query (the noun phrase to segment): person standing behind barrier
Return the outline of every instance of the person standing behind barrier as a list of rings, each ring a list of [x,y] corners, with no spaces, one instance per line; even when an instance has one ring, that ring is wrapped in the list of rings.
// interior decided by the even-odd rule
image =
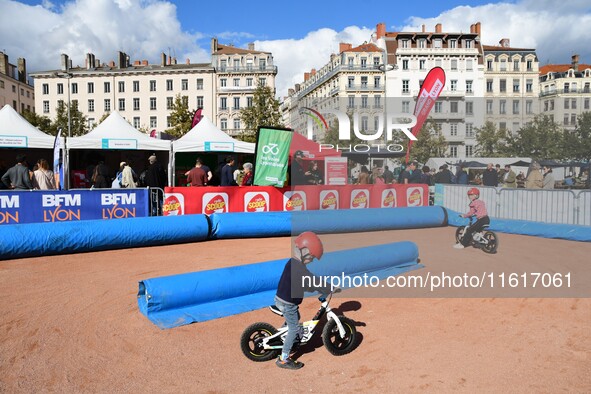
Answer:
[[[545,166],[543,168],[544,173],[543,176],[543,189],[554,189],[555,187],[555,181],[551,167]]]
[[[427,184],[425,185],[431,186],[433,185],[432,180],[430,173],[430,168],[427,166],[423,166],[422,169],[421,179],[420,183],[423,184]]]
[[[137,186],[135,179],[137,179],[137,177],[134,172],[132,168],[127,162],[123,162],[123,168],[121,172],[121,187],[126,188],[136,188]]]
[[[110,186],[108,181],[109,177],[109,171],[107,167],[103,161],[99,161],[95,167],[93,173],[92,180],[92,186],[95,188],[109,188]]]
[[[207,176],[206,172],[202,169],[202,163],[200,159],[197,159],[195,166],[188,173],[187,178],[187,182],[192,186],[207,186]]]
[[[394,175],[392,171],[390,171],[388,166],[386,166],[385,165],[383,174],[384,182],[387,184],[391,184],[394,180]]]
[[[252,186],[253,178],[253,170],[252,172],[253,167],[252,163],[247,162],[243,164],[244,175],[241,180],[240,186]]]
[[[521,170],[520,172],[516,177],[516,182],[517,188],[525,188],[525,176]]]
[[[162,165],[158,162],[155,154],[153,154],[148,158],[149,165],[146,172],[145,182],[147,187],[153,188],[157,188],[156,194],[158,199],[152,204],[152,209],[151,216],[157,216],[161,214],[161,209],[163,201],[163,190],[167,183],[166,178],[166,173]]]
[[[505,165],[505,171],[503,177],[503,186],[506,188],[515,188],[517,187],[516,176],[515,172],[511,169],[510,165]]]
[[[497,185],[502,185],[505,173],[505,170],[500,168],[500,164],[496,164],[495,167],[496,173],[497,171],[497,176],[498,180],[497,181]]]
[[[40,159],[37,164],[38,164],[38,169],[34,173],[34,180],[38,189],[41,190],[55,190],[56,188],[55,179],[53,171],[49,170],[49,165],[46,159]]]
[[[228,155],[225,160],[226,164],[224,166],[221,171],[221,179],[220,186],[236,186],[237,184],[234,179],[233,172],[234,158]]]
[[[23,190],[27,190],[34,189],[30,177],[29,170],[25,164],[26,162],[26,155],[20,154],[16,156],[16,163],[12,168],[8,169],[1,179],[8,189],[12,189]]]
[[[464,235],[460,240],[460,242],[452,246],[457,249],[462,249],[470,245],[474,233],[482,230],[484,226],[490,224],[490,221],[484,201],[479,200],[480,193],[477,188],[470,188],[467,193],[470,200],[469,208],[469,212],[465,214],[461,214],[458,216],[465,218],[476,217],[476,222],[469,226]]]
[[[457,168],[456,177],[456,182],[457,184],[466,185],[468,184],[468,175],[466,171],[465,172],[463,166],[459,165]]]
[[[542,189],[543,185],[543,177],[540,171],[540,167],[537,162],[533,162],[531,166],[531,170],[526,179],[525,188],[530,189]]]
[[[484,186],[488,186],[497,187],[498,185],[498,176],[497,172],[494,168],[493,164],[489,163],[486,170],[484,171],[483,176],[483,184]]]
[[[357,183],[358,184],[369,184],[369,170],[364,164],[361,168]]]

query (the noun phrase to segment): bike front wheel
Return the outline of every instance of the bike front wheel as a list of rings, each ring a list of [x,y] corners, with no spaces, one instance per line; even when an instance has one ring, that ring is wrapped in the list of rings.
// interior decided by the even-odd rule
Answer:
[[[243,354],[249,359],[256,362],[268,361],[274,358],[279,354],[279,350],[264,349],[263,344],[263,339],[273,335],[278,332],[271,324],[260,322],[251,325],[245,329],[241,337],[240,343]]]
[[[464,227],[457,227],[455,235],[456,243],[459,243],[463,235],[464,231]]]
[[[326,324],[323,330],[322,335],[323,342],[328,351],[335,356],[339,356],[347,354],[353,351],[358,344],[356,330],[354,322],[350,319],[344,316],[338,316],[339,319],[345,330],[345,335],[342,339],[341,337],[335,320],[329,320]]]
[[[482,250],[487,253],[491,254],[496,253],[498,247],[499,241],[498,237],[497,236],[494,232],[490,231],[486,231],[483,236],[483,238],[485,242],[482,243]]]

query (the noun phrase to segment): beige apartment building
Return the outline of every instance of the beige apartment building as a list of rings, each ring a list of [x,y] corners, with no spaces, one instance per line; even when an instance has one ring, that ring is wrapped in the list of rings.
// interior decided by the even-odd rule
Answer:
[[[87,117],[89,129],[95,126],[102,117],[113,111],[117,111],[136,128],[148,132],[152,130],[162,132],[171,127],[170,114],[175,99],[178,95],[187,103],[190,110],[202,108],[202,113],[230,134],[237,134],[242,130],[239,123],[239,109],[252,103],[252,94],[257,83],[266,83],[274,89],[276,69],[273,65],[271,54],[218,45],[216,39],[212,39],[212,63],[191,63],[189,59],[182,63],[162,52],[160,64],[151,64],[146,60],[136,60],[132,62],[127,54],[118,51],[117,61],[102,62],[91,53],[86,54],[84,66],[74,66],[68,55],[62,54],[60,69],[32,73],[35,83],[37,113],[55,119],[59,102],[72,103]],[[245,63],[235,69],[234,58]],[[258,65],[253,68],[249,60],[256,60]]]
[[[272,53],[255,50],[253,43],[249,44],[247,49],[238,48],[233,46],[219,44],[217,38],[212,38],[211,47],[212,58],[211,65],[214,70],[214,86],[213,105],[215,112],[215,123],[230,135],[237,135],[245,131],[240,118],[240,109],[252,106],[255,89],[259,86],[269,86],[275,95],[275,81],[278,68],[274,65]]]
[[[384,94],[385,90],[384,74],[381,68],[384,63],[384,53],[380,48],[370,42],[354,47],[349,43],[339,43],[339,54],[332,54],[328,63],[317,70],[313,69],[309,72],[304,73],[304,81],[288,91],[288,95],[284,100],[281,107],[284,124],[301,132],[305,132],[309,119],[307,115],[300,112],[302,108],[315,108],[319,110],[327,108],[339,108],[348,111],[356,111],[360,113],[359,123],[361,131],[373,131],[377,129],[377,115],[383,113]],[[321,141],[325,131],[314,125],[315,137]]]
[[[587,64],[579,64],[579,55],[573,55],[571,64],[551,64],[540,67],[539,79],[540,89],[540,112],[553,117],[554,121],[562,125],[567,129],[575,129],[578,114],[591,111],[591,65]]]
[[[516,132],[533,118],[539,111],[539,98],[540,88],[538,83],[539,69],[539,62],[534,49],[511,48],[509,39],[505,38],[500,41],[498,46],[483,46],[485,68],[484,72],[486,80],[485,99],[486,110],[485,120],[493,123],[497,128]]]
[[[0,109],[8,104],[12,106],[14,110],[21,114],[26,111],[35,112],[35,97],[33,85],[28,84],[26,68],[26,60],[23,58],[19,58],[16,66],[10,63],[8,55],[0,51]]]

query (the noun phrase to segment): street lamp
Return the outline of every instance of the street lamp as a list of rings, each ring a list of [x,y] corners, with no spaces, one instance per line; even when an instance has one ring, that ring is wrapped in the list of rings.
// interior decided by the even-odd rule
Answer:
[[[59,78],[65,78],[68,80],[67,87],[67,92],[68,98],[67,96],[68,104],[67,108],[68,126],[68,137],[71,137],[71,113],[70,108],[71,104],[70,97],[70,80],[73,76],[73,74],[69,72],[65,71],[67,72],[60,72],[62,73],[55,72],[53,75]]]

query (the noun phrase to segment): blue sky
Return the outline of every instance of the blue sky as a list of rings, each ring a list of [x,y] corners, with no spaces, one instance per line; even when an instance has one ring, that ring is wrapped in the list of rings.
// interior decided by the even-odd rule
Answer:
[[[210,39],[215,36],[222,43],[243,47],[254,41],[256,49],[272,52],[278,69],[277,89],[280,96],[296,83],[302,82],[304,72],[323,66],[338,49],[339,41],[359,45],[370,39],[377,23],[384,22],[388,31],[417,31],[423,23],[432,32],[436,23],[442,23],[444,31],[469,31],[471,23],[482,22],[482,43],[495,46],[501,38],[510,38],[512,47],[535,48],[541,64],[570,62],[571,55],[579,53],[582,63],[591,64],[591,48],[586,37],[585,27],[591,26],[591,0],[547,0],[477,1],[378,1],[374,0],[330,2],[326,1],[272,2],[242,1],[98,0],[0,0],[0,49],[8,54],[13,64],[19,56],[26,59],[29,72],[60,68],[60,53],[67,53],[75,65],[84,63],[85,53],[92,53],[104,63],[114,59],[118,50],[125,52],[134,60],[146,60],[158,64],[161,52],[169,53],[182,62],[189,58],[192,63],[206,63],[210,61]]]

